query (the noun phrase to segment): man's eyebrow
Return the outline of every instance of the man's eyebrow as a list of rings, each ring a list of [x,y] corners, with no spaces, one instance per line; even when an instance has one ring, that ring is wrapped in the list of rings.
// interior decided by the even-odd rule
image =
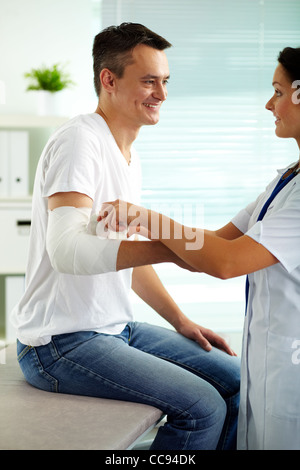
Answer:
[[[156,75],[148,74],[140,78],[143,79],[157,79],[162,78]],[[169,75],[165,77],[163,78],[165,79],[169,79],[170,77],[170,75]]]

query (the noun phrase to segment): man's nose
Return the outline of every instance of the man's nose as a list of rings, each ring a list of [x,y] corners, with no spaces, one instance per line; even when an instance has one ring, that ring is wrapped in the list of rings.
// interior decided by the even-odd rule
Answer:
[[[161,101],[165,101],[167,97],[167,89],[165,84],[161,83],[159,83],[156,88],[153,94],[155,98],[160,100]]]

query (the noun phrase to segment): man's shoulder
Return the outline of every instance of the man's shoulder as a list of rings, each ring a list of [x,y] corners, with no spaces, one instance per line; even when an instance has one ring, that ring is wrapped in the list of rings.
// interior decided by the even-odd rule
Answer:
[[[86,155],[89,151],[90,155],[98,154],[105,139],[104,131],[91,114],[82,114],[72,118],[59,127],[55,131],[50,137],[45,147],[41,158],[46,162],[50,159],[53,161],[56,157],[59,158],[63,155],[69,154],[74,156],[76,154]]]
[[[100,116],[95,113],[91,113],[89,114],[81,114],[74,117],[69,120],[57,129],[56,135],[62,133],[69,131],[70,132],[74,132],[78,131],[95,133],[97,135],[106,134],[104,133],[109,133],[109,129],[105,122]]]

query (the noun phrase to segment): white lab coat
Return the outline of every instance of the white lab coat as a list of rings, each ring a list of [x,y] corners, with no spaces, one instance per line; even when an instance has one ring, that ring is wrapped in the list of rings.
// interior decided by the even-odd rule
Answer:
[[[232,221],[241,231],[266,247],[279,260],[277,264],[249,275],[250,288],[247,313],[245,317],[241,374],[241,397],[238,430],[238,449],[253,450],[271,449],[281,450],[300,449],[300,173],[275,197],[262,221],[257,222],[257,218],[264,203],[269,197],[279,178],[278,176],[258,198],[255,202],[239,213]],[[280,175],[286,170],[279,170]]]

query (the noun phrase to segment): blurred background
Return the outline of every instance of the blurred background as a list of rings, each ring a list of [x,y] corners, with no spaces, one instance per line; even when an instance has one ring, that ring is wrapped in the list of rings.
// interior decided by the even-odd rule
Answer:
[[[27,241],[30,228],[30,203],[36,165],[41,152],[51,132],[64,121],[79,113],[94,112],[98,101],[93,88],[92,53],[93,38],[104,27],[126,21],[143,23],[170,41],[173,47],[167,51],[171,74],[168,99],[162,107],[160,124],[142,129],[135,145],[140,154],[143,170],[143,204],[172,215],[185,224],[213,229],[223,226],[241,209],[255,198],[275,175],[276,171],[299,158],[295,142],[277,139],[274,132],[274,117],[263,107],[273,93],[271,82],[279,51],[286,46],[300,47],[300,0],[153,0],[149,2],[142,0],[0,0],[0,221],[1,225],[0,240],[0,337],[14,337],[7,322],[7,315],[23,288]],[[244,278],[222,281],[200,274],[189,273],[171,265],[162,265],[156,270],[185,313],[199,323],[225,334],[239,352],[244,313]],[[23,75],[34,68],[49,67],[60,63],[75,84],[55,94],[56,105],[40,111],[40,91],[27,91],[28,80]],[[137,319],[166,324],[159,317],[133,295]],[[16,171],[23,172],[14,178],[25,183],[19,191],[4,183],[6,174],[11,175]],[[17,150],[7,150],[10,141],[16,142]]]

